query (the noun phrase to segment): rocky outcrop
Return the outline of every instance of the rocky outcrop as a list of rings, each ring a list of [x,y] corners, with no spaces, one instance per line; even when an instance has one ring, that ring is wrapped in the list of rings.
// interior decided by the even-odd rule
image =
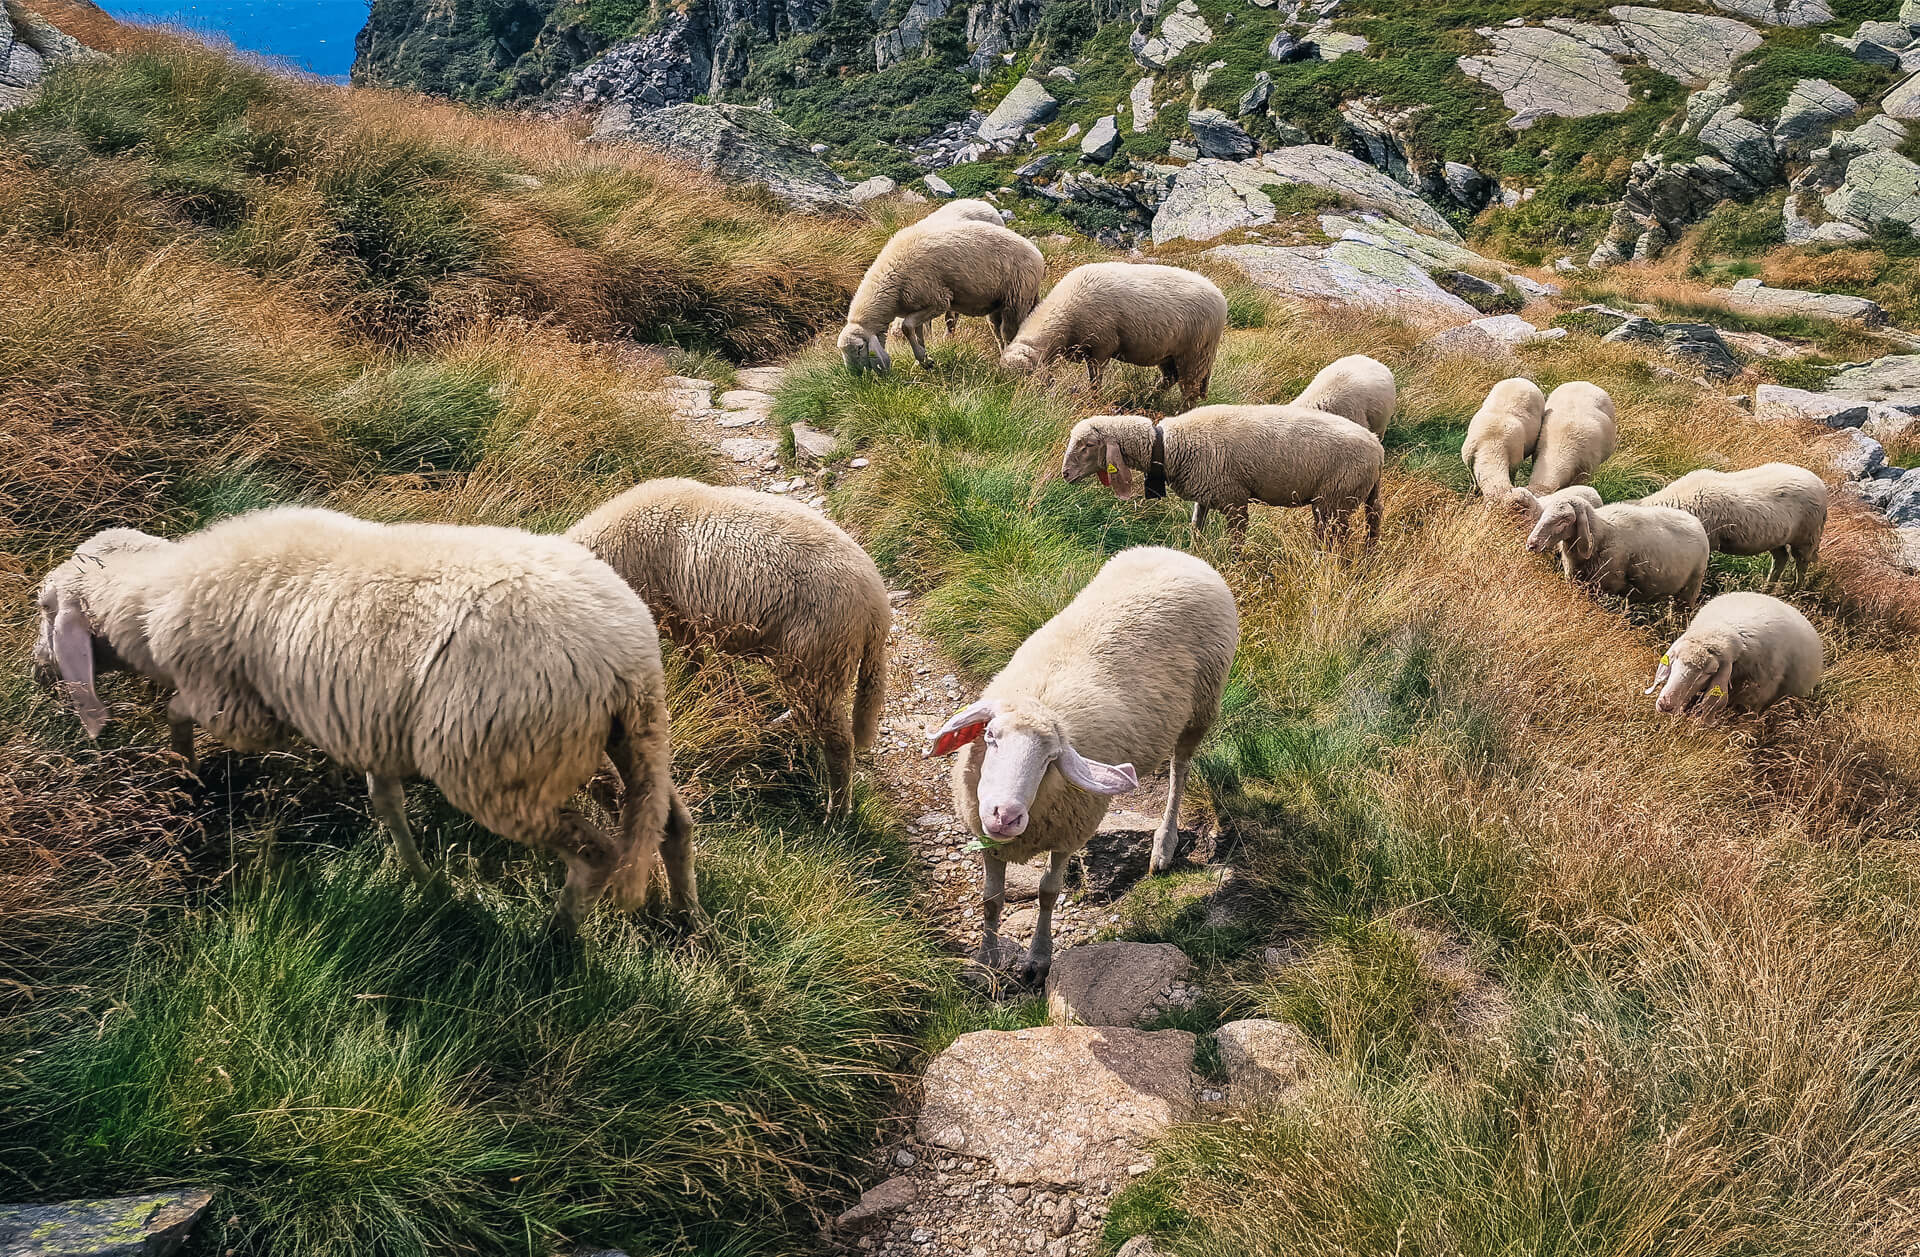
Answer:
[[[1730,309],[1765,316],[1809,315],[1814,317],[1857,322],[1869,326],[1883,325],[1888,321],[1886,311],[1877,303],[1866,298],[1842,294],[1824,293],[1769,287],[1760,278],[1738,280],[1730,289],[1715,289],[1712,295],[1722,300]]]
[[[36,14],[22,7],[0,6],[0,111],[19,108],[38,98],[41,84],[48,70],[63,63],[87,59],[99,55]]]
[[[1488,55],[1458,59],[1459,69],[1501,94],[1504,103],[1513,113],[1508,125],[1519,131],[1546,116],[1577,117],[1624,111],[1632,101],[1623,72],[1608,50],[1565,32],[1544,27],[1513,28],[1481,28],[1476,32],[1492,46]]]
[[[1920,166],[1897,153],[1885,151],[1870,151],[1855,158],[1848,164],[1842,185],[1822,198],[1823,207],[1831,215],[1868,231],[1888,222],[1903,224],[1912,231],[1920,222]]]
[[[1830,379],[1826,390],[1830,394],[1874,402],[1886,403],[1915,414],[1920,414],[1920,354],[1885,356],[1872,362],[1843,368]]]
[[[1154,70],[1162,69],[1184,50],[1195,45],[1211,43],[1214,33],[1192,0],[1179,0],[1172,10],[1165,14],[1156,33],[1150,37],[1135,33],[1134,57],[1140,64]]]
[[[1748,24],[1731,18],[1637,6],[1616,6],[1608,9],[1628,46],[1654,70],[1686,83],[1703,84],[1726,74],[1736,60],[1760,46],[1762,35]]]
[[[843,180],[815,156],[792,129],[768,112],[744,106],[680,104],[657,110],[643,110],[626,103],[615,103],[599,114],[589,141],[600,143],[626,142],[652,149],[696,166],[730,183],[765,186],[774,197],[793,209],[817,213],[846,212],[854,208]]]
[[[912,0],[897,24],[875,36],[872,44],[876,68],[885,68],[914,54],[925,44],[927,27],[945,16],[951,7],[951,0]]]
[[[1005,150],[1024,137],[1028,130],[1051,119],[1059,109],[1058,102],[1040,81],[1031,77],[1022,77],[979,125],[978,138],[983,142]]]
[[[1153,81],[1151,77],[1138,80],[1128,94],[1132,117],[1132,128],[1135,133],[1144,132],[1151,128],[1158,113],[1153,100]]]
[[[1108,942],[1071,946],[1058,955],[1047,978],[1048,1013],[1056,1025],[1139,1026],[1173,1007],[1192,1001],[1182,988],[1192,963],[1178,947],[1162,943]]]
[[[1773,128],[1773,138],[1780,151],[1790,156],[1802,156],[1838,122],[1858,112],[1859,102],[1824,79],[1802,79],[1792,89]]]
[[[10,1257],[170,1257],[181,1250],[213,1199],[211,1190],[186,1190],[123,1197],[79,1200],[40,1205],[0,1205],[0,1252]]]
[[[1715,7],[1767,25],[1804,27],[1824,24],[1835,20],[1835,15],[1826,0],[1712,0]]]
[[[1257,150],[1257,145],[1248,132],[1218,109],[1189,110],[1188,125],[1195,139],[1196,147],[1203,156],[1232,160],[1250,158]]]
[[[1727,379],[1739,374],[1740,366],[1714,327],[1703,323],[1658,323],[1640,316],[1633,316],[1601,338],[1609,342],[1644,342],[1661,346],[1667,355],[1693,365],[1710,379]]]
[[[1347,239],[1330,246],[1284,246],[1238,245],[1213,248],[1204,256],[1237,265],[1255,284],[1287,296],[1389,312],[1418,327],[1441,327],[1464,323],[1481,313],[1465,301],[1439,287],[1425,268],[1396,253]]]
[[[1307,144],[1277,149],[1252,162],[1199,161],[1175,171],[1169,192],[1154,218],[1153,239],[1156,244],[1176,239],[1207,240],[1234,229],[1274,221],[1273,202],[1262,189],[1276,185],[1303,184],[1328,191],[1346,202],[1372,209],[1447,239],[1459,238],[1444,218],[1424,200],[1358,158],[1326,146]]]

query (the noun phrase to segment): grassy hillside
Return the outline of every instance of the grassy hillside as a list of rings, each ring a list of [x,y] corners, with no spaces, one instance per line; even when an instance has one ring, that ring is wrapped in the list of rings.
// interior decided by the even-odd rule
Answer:
[[[1244,632],[1221,727],[1196,764],[1214,806],[1241,838],[1242,899],[1223,923],[1174,878],[1139,887],[1120,908],[1122,936],[1176,942],[1203,960],[1208,999],[1171,1022],[1196,1031],[1247,1015],[1296,1021],[1323,1054],[1307,1094],[1270,1112],[1182,1129],[1108,1219],[1109,1243],[1144,1231],[1181,1256],[1379,1253],[1892,1253],[1920,1241],[1909,1205],[1920,1186],[1907,1120],[1920,1098],[1920,902],[1910,856],[1920,818],[1919,658],[1920,583],[1879,563],[1868,523],[1839,505],[1817,578],[1792,596],[1822,630],[1831,669],[1815,700],[1716,727],[1661,718],[1641,694],[1675,622],[1592,602],[1522,547],[1513,527],[1469,498],[1458,442],[1500,364],[1424,354],[1406,329],[1361,316],[1273,307],[1260,317],[1242,292],[1211,400],[1282,401],[1333,356],[1365,351],[1397,368],[1403,402],[1392,427],[1385,535],[1377,548],[1315,553],[1304,512],[1259,512],[1245,554],[1230,554],[1218,534],[1199,546],[1240,597]],[[1132,368],[1098,400],[1070,368],[1048,387],[1014,386],[971,344],[947,344],[929,375],[851,382],[823,352],[785,391],[784,414],[833,428],[876,466],[834,500],[891,570],[925,591],[930,628],[973,672],[989,674],[1117,548],[1143,542],[1185,543],[1182,503],[1130,504],[1056,478],[1065,432],[1082,414],[1152,403],[1152,375]],[[1525,367],[1544,386],[1587,377],[1609,389],[1622,414],[1622,447],[1596,479],[1608,500],[1633,497],[1692,467],[1816,460],[1801,438],[1661,374],[1636,354],[1580,334],[1528,354]],[[1765,563],[1716,556],[1709,591],[1758,587]],[[1303,958],[1275,968],[1262,953],[1277,945]]]

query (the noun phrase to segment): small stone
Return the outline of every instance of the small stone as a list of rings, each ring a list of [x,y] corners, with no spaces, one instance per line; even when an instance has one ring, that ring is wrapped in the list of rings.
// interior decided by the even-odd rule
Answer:
[[[751,463],[768,457],[777,452],[778,444],[770,439],[751,437],[724,438],[719,444],[720,452],[733,461],[739,463]]]
[[[857,470],[866,468],[870,465],[870,461],[864,457],[860,457],[850,460],[848,465],[850,469]]]
[[[955,193],[953,187],[946,181],[936,174],[930,173],[924,176],[923,182],[935,196],[943,199],[953,197]]]
[[[814,428],[804,423],[794,423],[791,428],[796,452],[815,461],[823,461],[830,457],[839,444],[839,439],[833,435]]]
[[[1076,1204],[1070,1199],[1064,1199],[1058,1207],[1048,1228],[1049,1234],[1054,1237],[1064,1237],[1072,1232],[1077,1220]]]
[[[856,1205],[840,1215],[835,1224],[838,1230],[847,1234],[855,1234],[873,1227],[907,1210],[917,1198],[918,1188],[913,1179],[904,1175],[888,1179],[863,1193]]]
[[[915,1164],[917,1159],[913,1153],[905,1148],[895,1150],[891,1157],[892,1163],[899,1168],[910,1168]]]

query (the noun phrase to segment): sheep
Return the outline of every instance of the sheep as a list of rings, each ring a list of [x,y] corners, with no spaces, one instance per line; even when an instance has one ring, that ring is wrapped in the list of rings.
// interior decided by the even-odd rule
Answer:
[[[921,223],[934,222],[975,221],[1004,226],[1009,217],[988,201],[975,198],[960,198],[946,202],[922,219]],[[946,331],[950,337],[957,331],[960,315],[950,309],[945,316]]]
[[[1589,480],[1594,470],[1613,453],[1616,442],[1615,410],[1611,399],[1602,389],[1582,380],[1559,385],[1547,399],[1537,442],[1532,472],[1527,487],[1539,496]]]
[[[854,539],[819,513],[787,499],[738,487],[714,487],[690,479],[670,478],[646,481],[600,506],[565,534],[611,566],[655,611],[661,628],[680,644],[767,659],[789,697],[793,713],[823,743],[828,771],[828,810],[850,805],[854,752],[874,744],[883,710],[891,610],[887,588],[870,556]],[[840,700],[853,688],[850,713]]]
[[[1044,981],[1051,959],[1050,919],[1071,856],[1086,846],[1107,810],[1109,797],[1136,788],[1136,765],[1149,771],[1171,760],[1170,794],[1150,853],[1149,872],[1165,872],[1176,854],[1179,810],[1192,756],[1213,725],[1239,637],[1238,609],[1226,583],[1209,564],[1182,551],[1136,546],[1112,557],[1069,605],[1029,637],[973,703],[949,719],[932,737],[928,755],[942,756],[964,748],[951,773],[955,811],[984,845],[981,964],[997,967],[1006,864],[1048,853],[1033,941],[1018,971],[1025,980]]]
[[[1205,527],[1209,509],[1225,513],[1236,545],[1245,538],[1250,501],[1281,507],[1312,505],[1317,538],[1348,531],[1352,510],[1364,506],[1369,541],[1378,537],[1381,518],[1381,476],[1385,449],[1367,429],[1333,414],[1292,405],[1248,406],[1208,405],[1158,422],[1131,415],[1096,416],[1081,421],[1071,432],[1061,472],[1070,484],[1094,474],[1124,499],[1138,496],[1134,474],[1147,476],[1147,496],[1159,496],[1167,488],[1193,502],[1192,526],[1196,535]],[[1157,483],[1153,468],[1157,456],[1163,469],[1164,487]]]
[[[1009,343],[1039,299],[1046,272],[1044,258],[1030,241],[996,223],[933,217],[896,232],[867,271],[854,296],[837,344],[850,370],[858,371],[871,364],[884,372],[892,365],[883,342],[896,317],[920,366],[929,366],[922,330],[926,323],[949,312],[988,316],[1000,345]]]
[[[1823,670],[1822,642],[1812,624],[1796,609],[1775,597],[1751,591],[1722,594],[1708,602],[1660,659],[1654,681],[1645,694],[1657,693],[1656,710],[1678,716],[1698,700],[1697,713],[1712,716],[1728,708],[1757,713],[1785,696],[1804,697],[1812,695]]]
[[[1164,265],[1108,262],[1083,265],[1068,273],[1036,308],[1001,357],[1002,367],[1020,373],[1031,373],[1058,356],[1086,362],[1091,385],[1097,389],[1109,360],[1161,368],[1163,388],[1179,383],[1186,407],[1198,405],[1208,390],[1212,366],[1227,322],[1227,300],[1216,285],[1196,272]]]
[[[372,523],[320,508],[276,508],[234,517],[173,542],[125,528],[98,533],[46,577],[39,590],[40,628],[34,660],[61,679],[89,736],[97,736],[108,715],[95,690],[95,668],[131,670],[174,687],[168,710],[173,746],[192,763],[195,724],[238,751],[265,749],[300,736],[335,760],[366,775],[373,810],[392,832],[399,858],[416,880],[431,880],[408,830],[401,781],[416,774],[436,783],[451,804],[511,840],[556,852],[568,867],[552,926],[568,934],[605,891],[624,909],[649,898],[656,854],[664,856],[674,907],[697,915],[691,819],[672,782],[664,679],[656,630],[646,606],[612,570],[574,542],[501,528]],[[617,841],[565,802],[592,778],[608,757],[627,787]]]
[[[1706,573],[1709,551],[1705,529],[1694,516],[1673,508],[1620,503],[1595,508],[1587,496],[1562,492],[1547,499],[1526,544],[1529,551],[1542,552],[1558,545],[1566,577],[1603,593],[1626,595],[1629,599],[1649,601],[1671,598],[1678,610],[1690,609],[1696,602]]]
[[[1383,437],[1397,405],[1396,385],[1392,371],[1377,360],[1358,354],[1341,358],[1321,370],[1294,401],[1293,405],[1339,415],[1365,427],[1376,436]]]
[[[1478,490],[1490,503],[1499,502],[1513,492],[1512,470],[1533,453],[1541,430],[1545,401],[1544,393],[1531,380],[1511,377],[1496,384],[1472,419],[1461,451],[1463,463],[1471,470]]]
[[[1773,588],[1782,578],[1791,555],[1798,579],[1804,580],[1808,565],[1818,556],[1827,513],[1827,488],[1819,476],[1803,467],[1775,462],[1737,472],[1699,470],[1686,474],[1640,502],[1685,510],[1702,520],[1713,550],[1736,555],[1771,554],[1771,566],[1766,587]]]
[[[1513,486],[1501,504],[1519,518],[1524,530],[1529,531],[1537,524],[1550,503],[1568,498],[1578,498],[1597,511],[1604,503],[1600,493],[1587,484],[1568,487],[1542,497],[1522,486]]]

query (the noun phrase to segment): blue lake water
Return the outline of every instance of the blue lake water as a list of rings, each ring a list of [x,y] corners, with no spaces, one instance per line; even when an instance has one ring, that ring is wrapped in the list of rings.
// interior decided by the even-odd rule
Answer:
[[[158,22],[182,27],[213,42],[229,41],[240,50],[277,59],[295,68],[337,81],[346,80],[354,55],[354,39],[368,17],[368,0],[103,0],[102,5],[115,18],[137,22]]]

